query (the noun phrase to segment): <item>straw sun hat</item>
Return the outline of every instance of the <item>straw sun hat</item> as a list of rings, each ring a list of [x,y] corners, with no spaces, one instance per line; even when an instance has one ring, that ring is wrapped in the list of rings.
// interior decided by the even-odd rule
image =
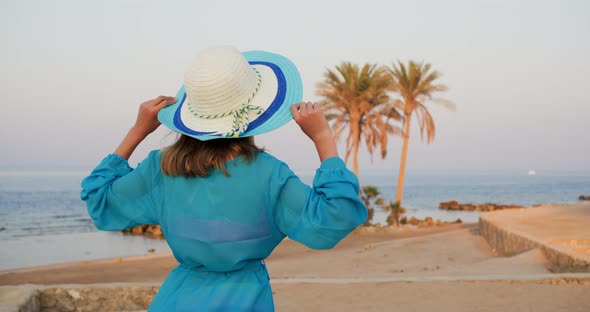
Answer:
[[[261,134],[278,128],[290,121],[293,117],[290,111],[290,106],[302,100],[302,85],[301,78],[294,64],[283,56],[265,51],[250,51],[242,53],[235,48],[225,46],[206,49],[200,52],[185,74],[184,84],[176,94],[177,102],[161,110],[157,117],[161,123],[173,130],[200,140],[207,140],[219,138],[227,138],[246,137]]]

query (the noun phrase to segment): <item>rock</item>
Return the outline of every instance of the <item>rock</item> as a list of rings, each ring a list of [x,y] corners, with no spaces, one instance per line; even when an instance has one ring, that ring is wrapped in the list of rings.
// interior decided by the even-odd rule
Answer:
[[[77,300],[81,299],[80,293],[77,291],[73,289],[69,290],[67,292],[73,299]]]
[[[480,211],[485,212],[506,209],[521,208],[523,206],[510,204],[511,205],[502,205],[491,203],[485,203],[476,205],[469,203],[465,204],[461,204],[454,200],[452,201],[439,203],[439,208],[442,209],[449,210],[472,211]]]
[[[580,200],[590,201],[590,195],[588,196],[581,195],[577,198]]]
[[[163,236],[163,234],[160,225],[149,225],[146,230],[145,233],[153,236]]]
[[[4,227],[0,227],[0,231],[6,230],[6,228]]]
[[[140,225],[136,226],[131,229],[131,233],[135,235],[143,235],[144,231],[144,225]]]
[[[470,211],[474,211],[476,208],[476,206],[472,204],[466,204],[462,206],[463,208],[462,210]]]
[[[418,224],[420,221],[414,217],[412,217],[408,220],[407,224],[414,225],[418,225]]]
[[[459,204],[456,200],[452,200],[448,202],[443,202],[439,203],[439,208],[442,209],[449,210],[453,210],[452,207],[455,207],[459,205]]]
[[[478,205],[479,210],[482,211],[491,211],[495,210],[495,208],[493,204],[492,204],[484,203],[486,204]]]
[[[155,248],[149,248],[147,251],[150,253],[154,253],[155,252]]]
[[[121,232],[136,235],[144,235],[152,238],[156,238],[160,239],[164,237],[162,230],[160,225],[152,225],[142,224],[144,225],[139,225],[134,227],[123,230]]]
[[[137,226],[133,228],[132,227],[131,233],[135,235],[143,235],[143,228],[142,230],[141,226]]]
[[[406,216],[405,216],[400,220],[400,224],[403,225],[407,224],[407,220],[408,221]]]

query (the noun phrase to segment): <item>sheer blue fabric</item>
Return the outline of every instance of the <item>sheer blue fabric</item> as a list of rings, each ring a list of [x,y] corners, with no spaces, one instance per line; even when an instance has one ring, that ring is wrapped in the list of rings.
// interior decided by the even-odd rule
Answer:
[[[289,168],[286,164],[267,153],[261,153],[249,164],[239,157],[226,163],[230,177],[217,170],[212,170],[210,176],[193,178],[165,176],[160,169],[161,151],[153,151],[133,170],[125,159],[113,154],[107,156],[82,183],[81,199],[86,201],[89,214],[99,230],[120,230],[141,224],[160,224],[166,239],[180,265],[171,271],[151,305],[148,311],[274,311],[268,273],[263,261],[286,236],[314,249],[330,249],[367,219],[367,209],[357,196],[359,188],[356,176],[347,169],[343,161],[336,157],[324,160],[315,175],[312,188],[304,184]]]

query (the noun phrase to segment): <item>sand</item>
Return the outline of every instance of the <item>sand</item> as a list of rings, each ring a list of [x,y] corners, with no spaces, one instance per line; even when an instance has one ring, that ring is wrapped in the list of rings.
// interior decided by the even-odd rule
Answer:
[[[579,286],[569,285],[559,286],[531,283],[515,284],[508,282],[482,281],[473,282],[442,282],[407,282],[348,284],[283,284],[274,286],[276,311],[433,311],[536,311],[554,312],[559,311],[590,311],[590,286]]]
[[[278,311],[424,311],[428,310],[453,311],[590,311],[590,274],[564,275],[551,274],[545,267],[545,260],[540,251],[534,250],[510,258],[496,257],[486,242],[478,234],[477,225],[451,225],[426,229],[367,235],[350,235],[332,250],[322,251],[311,250],[293,241],[287,240],[280,244],[267,262]],[[125,258],[24,269],[0,273],[0,285],[35,284],[74,284],[128,282],[144,282],[161,283],[167,274],[177,263],[169,253],[144,257]]]

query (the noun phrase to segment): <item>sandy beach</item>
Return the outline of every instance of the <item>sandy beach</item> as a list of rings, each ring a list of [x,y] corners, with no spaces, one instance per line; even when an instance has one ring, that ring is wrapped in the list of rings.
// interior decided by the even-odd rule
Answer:
[[[588,311],[590,307],[590,274],[553,274],[548,271],[542,253],[536,249],[511,257],[497,257],[484,239],[478,235],[478,227],[474,224],[454,224],[439,227],[377,234],[355,234],[348,237],[332,250],[324,251],[311,250],[294,241],[286,240],[279,245],[267,262],[275,295],[277,311],[423,311],[435,309],[442,311]],[[40,284],[45,285],[112,283],[136,283],[158,286],[177,263],[169,253],[146,256],[109,259],[6,271],[0,275],[0,285]]]

